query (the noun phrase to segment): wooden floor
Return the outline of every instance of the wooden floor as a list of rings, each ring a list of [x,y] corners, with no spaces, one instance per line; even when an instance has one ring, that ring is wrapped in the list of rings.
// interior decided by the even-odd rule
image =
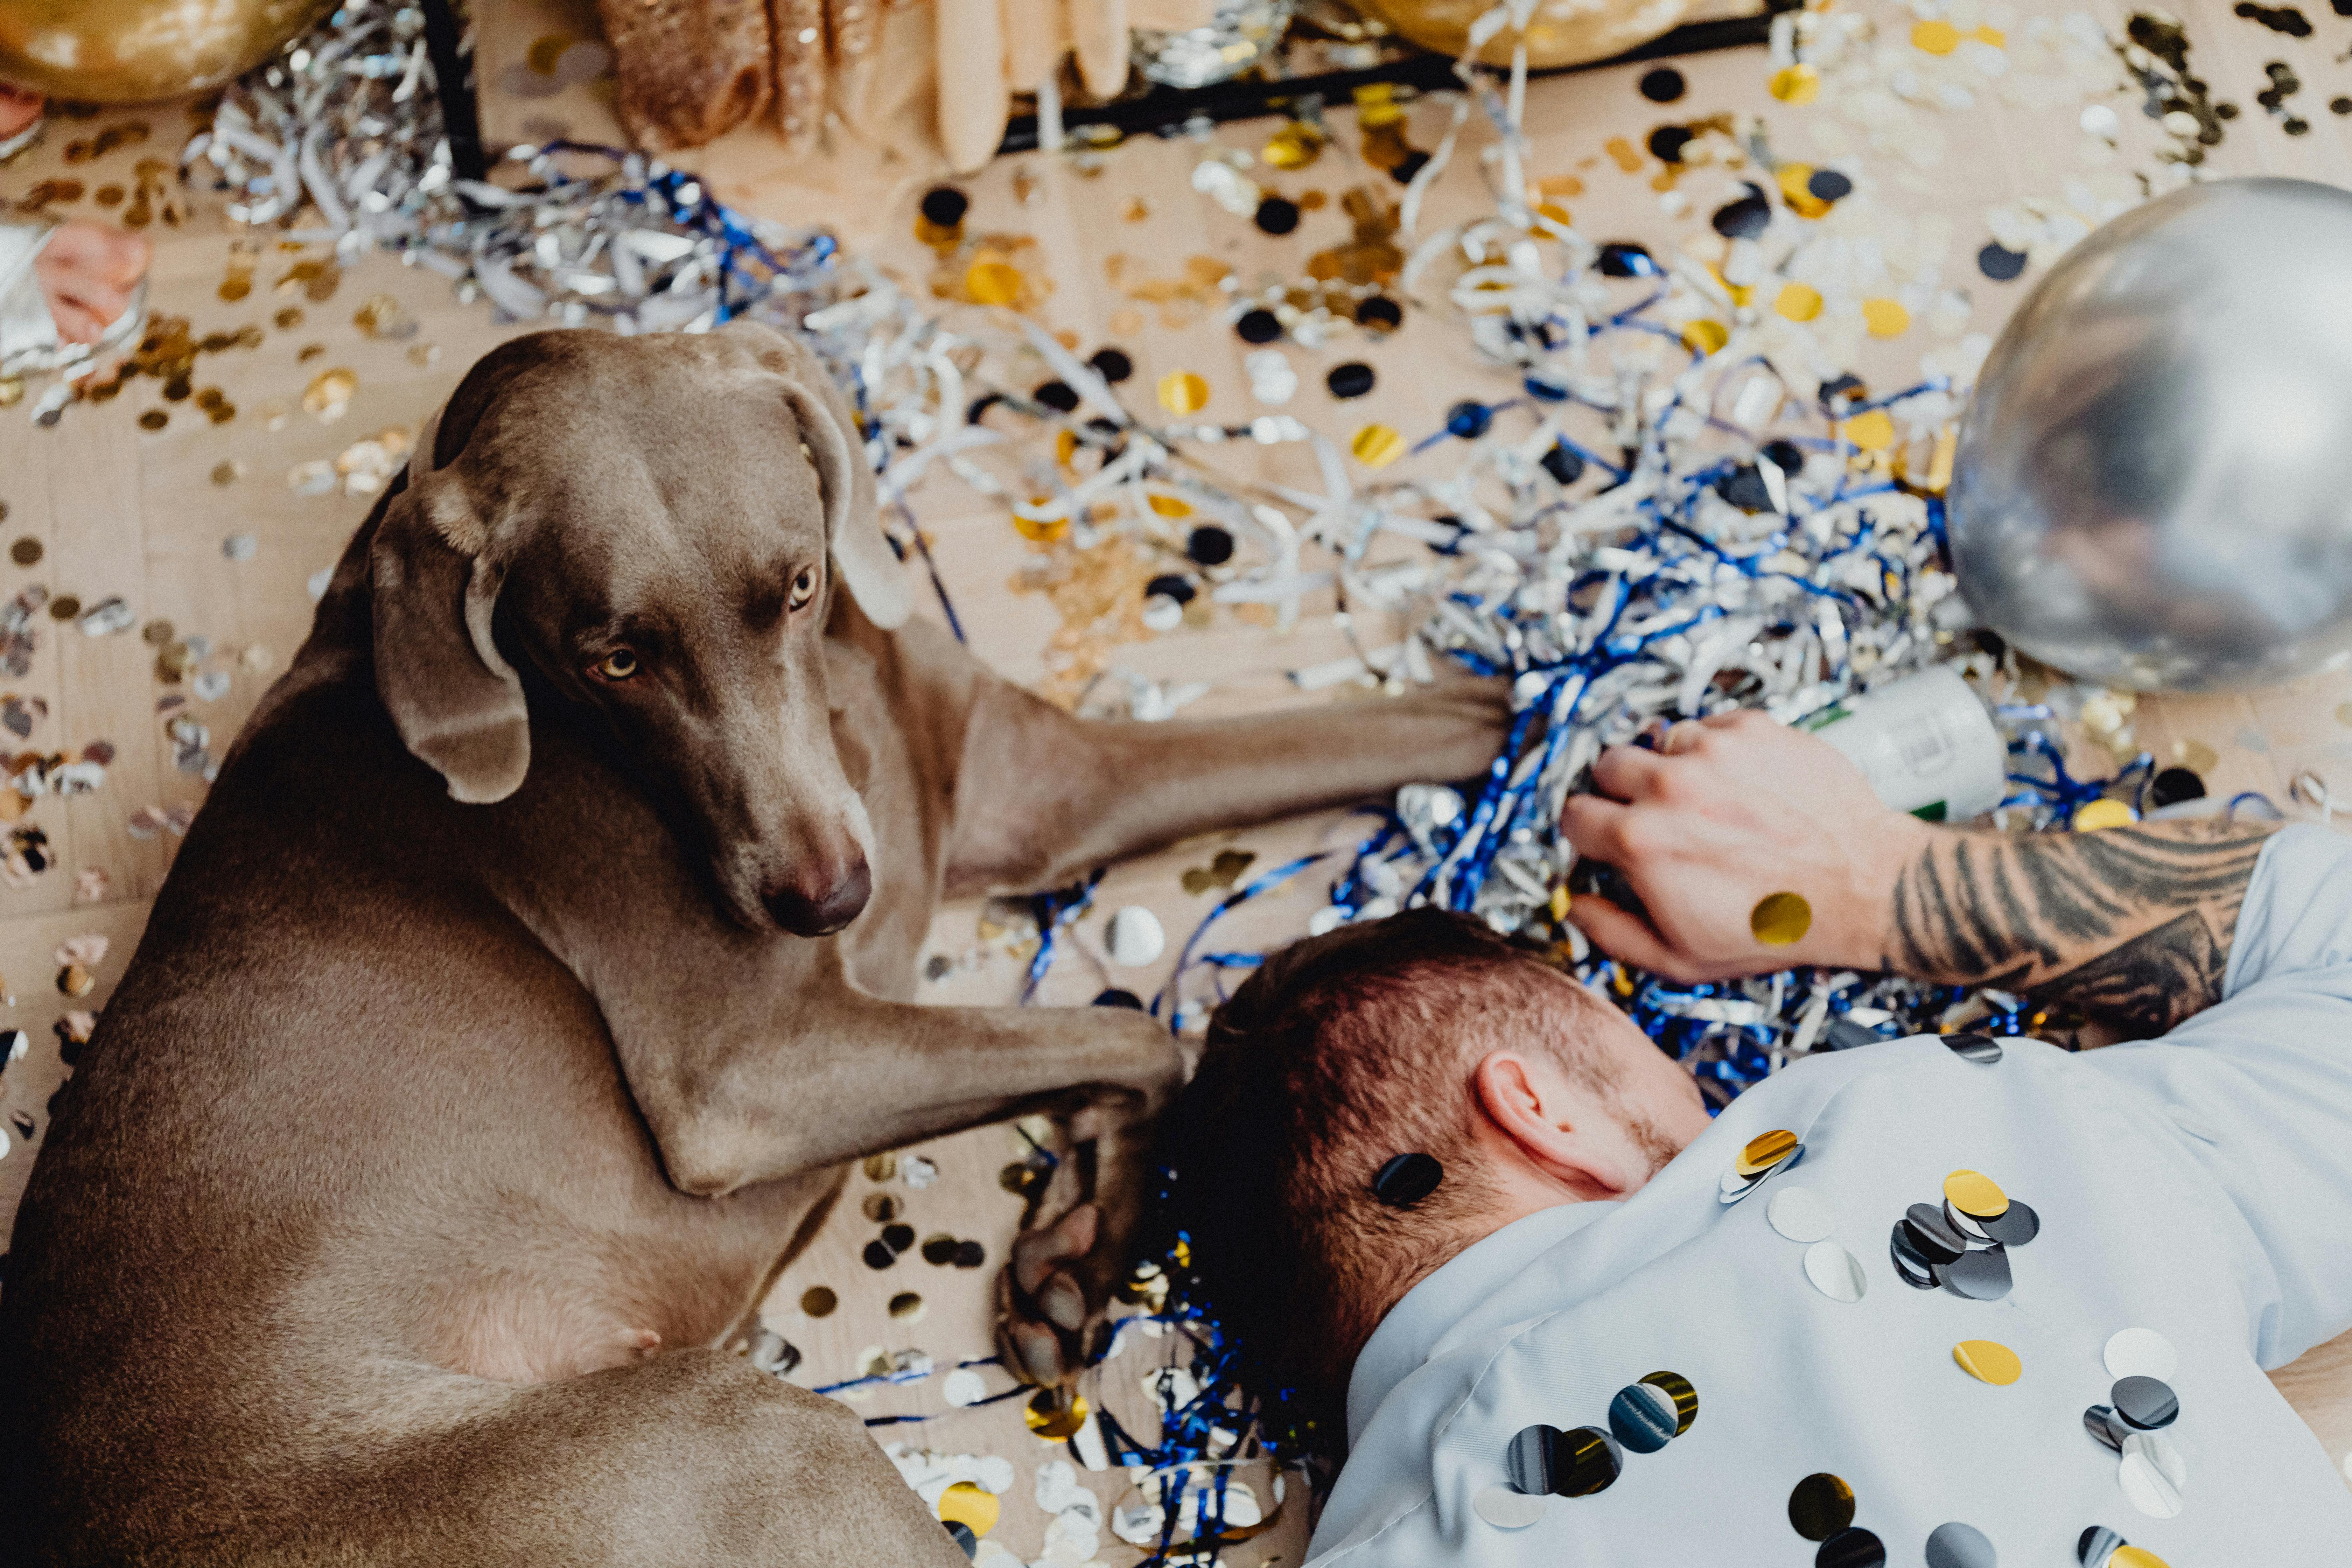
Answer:
[[[40,611],[30,674],[0,686],[47,709],[23,743],[46,754],[107,742],[115,759],[96,794],[37,802],[24,822],[47,833],[53,868],[0,892],[0,966],[14,994],[0,1018],[34,1034],[32,1053],[0,1077],[13,1149],[0,1163],[0,1222],[12,1212],[64,1073],[54,1027],[74,1008],[100,1007],[130,956],[175,839],[133,821],[201,805],[205,787],[167,726],[193,718],[216,756],[306,631],[311,576],[329,564],[370,503],[364,495],[299,493],[289,475],[391,427],[412,432],[481,351],[509,333],[435,275],[369,257],[320,278],[321,250],[243,252],[209,195],[194,195],[185,221],[155,234],[154,309],[186,318],[196,339],[253,328],[259,343],[202,353],[193,384],[235,408],[225,422],[141,379],[110,405],[76,407],[50,431],[0,409],[0,539],[40,542],[36,565],[0,564],[0,595],[38,584],[91,605],[119,595],[147,635],[90,636]],[[1254,411],[1236,340],[1213,312],[1139,299],[1201,257],[1241,274],[1297,276],[1308,253],[1346,238],[1339,193],[1382,178],[1356,163],[1345,113],[1339,141],[1313,168],[1265,177],[1284,192],[1329,197],[1290,237],[1268,237],[1192,190],[1202,144],[1145,138],[1116,150],[1090,174],[1043,154],[1002,161],[970,183],[973,226],[1030,240],[1031,269],[1054,286],[1035,315],[1090,351],[1114,342],[1133,355],[1139,389],[1172,369],[1195,370],[1213,388],[1207,416],[1237,421]],[[1018,1208],[996,1176],[1024,1147],[1011,1129],[986,1129],[918,1150],[938,1179],[856,1176],[849,1201],[771,1299],[769,1321],[807,1354],[797,1380],[821,1385],[854,1377],[877,1356],[919,1349],[942,1368],[990,1353],[988,1294]],[[1539,82],[1530,90],[1531,178],[1550,179],[1584,234],[1669,246],[1696,234],[1734,185],[1720,171],[1687,175],[1688,213],[1669,217],[1640,147],[1653,126],[1720,112],[1760,115],[1783,158],[1865,146],[1856,103],[1776,104],[1760,49],[1685,60],[1690,95],[1669,108],[1642,99],[1632,69]],[[2077,181],[2128,177],[2084,160],[2076,97],[2019,106],[1988,89],[1969,110],[1916,113],[1931,131],[1867,154],[1886,243],[1970,297],[1967,330],[1994,331],[2032,279],[1994,284],[1973,268],[1989,205],[2031,195],[2066,199]],[[2206,0],[2189,8],[2197,68],[2245,111],[2212,160],[2222,171],[2341,177],[2351,123],[2326,109],[2352,76],[2335,58],[2352,25],[2326,16],[2322,37],[2297,42]],[[2302,818],[2289,786],[2305,770],[2352,790],[2352,692],[2340,676],[2259,694],[2144,702],[2137,734],[2164,762],[2190,761],[2218,791],[2259,789]],[[974,647],[1014,679],[1052,686],[1058,634],[1080,597],[1024,591],[1018,574],[1033,554],[993,503],[940,475],[914,499]],[[1417,438],[1456,397],[1503,395],[1441,312],[1416,313],[1387,342],[1289,351],[1304,387],[1286,410],[1339,437],[1375,418]],[[1329,605],[1286,634],[1222,610],[1212,626],[1110,647],[1110,662],[1153,679],[1211,681],[1199,713],[1300,700],[1283,673],[1344,651]],[[785,221],[835,223],[854,245],[919,286],[931,263],[910,232],[927,170],[888,165],[851,203],[812,196],[826,181],[738,142],[711,154],[711,184],[728,199]],[[1062,1453],[1027,1435],[1014,1403],[950,1413],[936,1378],[866,1397],[866,1412],[940,1417],[877,1430],[880,1439],[1013,1460],[1020,1478],[993,1538],[1025,1560],[1038,1553],[1045,1518],[1028,1500],[1034,1467]],[[57,124],[43,147],[0,171],[0,197],[70,176],[89,193],[60,211],[100,216],[102,186],[136,184],[139,159],[172,156],[189,124],[182,109],[165,107]],[[1318,818],[1185,847],[1112,870],[1097,907],[1148,906],[1179,942],[1219,896],[1202,879],[1220,847],[1250,852],[1258,869],[1349,835],[1344,819]],[[540,36],[583,26],[566,0],[517,0],[488,10],[483,49],[488,126],[509,136],[598,135],[603,107],[593,85],[551,99],[514,100],[498,81]],[[1019,965],[967,906],[941,912],[931,948],[954,966],[930,991],[940,1001],[1004,1000],[1017,989]],[[2282,1373],[2277,1381],[2334,1454],[2352,1456],[2352,1345],[2339,1341]],[[873,1198],[889,1199],[919,1233],[981,1240],[988,1266],[967,1271],[906,1258],[878,1272],[860,1262]],[[1044,1002],[1080,1004],[1110,983],[1149,994],[1170,963],[1112,969],[1089,917],[1045,984]],[[1874,384],[1914,374],[1921,353],[1943,342],[1924,320],[1901,339],[1854,342],[1853,367]],[[1219,940],[1234,947],[1297,934],[1317,896],[1304,889],[1252,905]],[[1143,1341],[1108,1367],[1089,1397],[1139,1415],[1141,1382],[1165,1349]],[[2270,59],[2294,63],[2309,132],[2293,137],[2253,102]],[[1475,141],[1433,200],[1425,228],[1476,210]],[[1234,472],[1307,482],[1301,454],[1244,447],[1220,458]],[[1373,395],[1342,408],[1323,391],[1322,369],[1354,357],[1381,371]],[[87,997],[59,994],[60,943],[105,938]],[[149,140],[68,165],[66,148],[109,125],[138,123]],[[383,295],[415,321],[414,336],[369,335],[353,319]],[[321,373],[341,370],[356,384],[331,421],[304,405]],[[1219,129],[1213,145],[1256,150],[1275,126],[1260,121]],[[188,679],[164,679],[158,654],[207,638]],[[1912,13],[1873,2],[1885,47],[1902,47]],[[1285,1529],[1246,1550],[1295,1563],[1302,1536]],[[1425,104],[1412,117],[1412,143],[1434,146],[1445,110]],[[2015,45],[2034,12],[1986,8]],[[2135,101],[2116,98],[2127,141],[2145,132]],[[1090,1479],[1108,1505],[1133,1500],[1107,1474]],[[226,677],[226,690],[196,698],[192,674]],[[838,1306],[815,1317],[802,1303],[820,1287]]]

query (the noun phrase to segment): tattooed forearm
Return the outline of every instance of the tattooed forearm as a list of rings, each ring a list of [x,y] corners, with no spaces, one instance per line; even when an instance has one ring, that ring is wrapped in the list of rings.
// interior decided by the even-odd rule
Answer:
[[[2239,911],[2270,826],[2200,819],[2074,834],[2019,836],[1939,831],[1895,879],[1888,968],[1922,978],[2024,992],[2041,1007],[2069,1012],[2147,1038],[2217,1000]]]

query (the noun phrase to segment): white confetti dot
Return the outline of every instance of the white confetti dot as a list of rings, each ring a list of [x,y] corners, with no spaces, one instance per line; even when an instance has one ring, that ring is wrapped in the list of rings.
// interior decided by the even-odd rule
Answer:
[[[957,1369],[947,1375],[942,1384],[942,1398],[950,1406],[961,1407],[971,1405],[986,1396],[986,1381],[979,1373],[969,1369]]]
[[[1824,1240],[1812,1245],[1805,1254],[1804,1266],[1808,1278],[1822,1293],[1842,1303],[1852,1304],[1862,1300],[1866,1290],[1866,1279],[1860,1262],[1837,1242]]]
[[[1106,944],[1111,962],[1124,967],[1135,967],[1150,963],[1161,955],[1166,944],[1164,931],[1153,912],[1140,906],[1129,906],[1113,912],[1107,925]]]
[[[1510,1530],[1523,1529],[1537,1522],[1542,1517],[1547,1499],[1524,1493],[1506,1485],[1496,1484],[1483,1489],[1474,1496],[1473,1507],[1482,1520],[1500,1529]]]
[[[2133,1453],[2124,1456],[2118,1469],[2118,1484],[2132,1506],[2142,1513],[2158,1519],[2171,1519],[2180,1512],[2184,1502],[2179,1490],[2145,1455]]]
[[[1835,1228],[1835,1215],[1830,1205],[1810,1188],[1792,1186],[1784,1188],[1772,1198],[1767,1211],[1771,1228],[1789,1240],[1802,1243],[1821,1242],[1832,1235]]]
[[[2160,1332],[2142,1327],[2130,1327],[2118,1331],[2107,1342],[2102,1354],[2105,1366],[2111,1377],[2117,1380],[2131,1376],[2144,1376],[2169,1384],[2178,1369],[2179,1356],[2172,1343]]]

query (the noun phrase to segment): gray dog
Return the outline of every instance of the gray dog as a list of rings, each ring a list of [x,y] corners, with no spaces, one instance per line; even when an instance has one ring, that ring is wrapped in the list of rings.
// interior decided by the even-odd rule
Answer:
[[[1364,709],[1217,722],[1083,724],[995,678],[908,610],[849,413],[818,364],[786,339],[754,327],[702,337],[542,333],[508,343],[473,368],[341,560],[305,647],[236,741],[68,1092],[26,1196],[0,1317],[9,1509],[0,1547],[46,1563],[958,1564],[961,1555],[840,1404],[785,1385],[735,1356],[762,1292],[823,1219],[855,1157],[1031,1110],[1055,1112],[1097,1149],[1092,1199],[1024,1238],[1004,1295],[1009,1357],[1034,1381],[1058,1380],[1113,1278],[1137,1203],[1139,1126],[1180,1082],[1185,1064],[1163,1028],[1122,1009],[926,1008],[910,1004],[919,945],[943,893],[1063,884],[1093,866],[1192,834],[1476,771],[1498,741],[1501,706],[1483,686]]]

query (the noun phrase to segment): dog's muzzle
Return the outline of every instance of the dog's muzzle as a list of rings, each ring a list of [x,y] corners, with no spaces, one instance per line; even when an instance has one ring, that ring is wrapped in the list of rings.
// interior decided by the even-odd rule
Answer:
[[[840,931],[865,909],[872,891],[870,869],[865,858],[859,854],[847,867],[810,876],[790,878],[762,890],[761,901],[775,922],[785,931],[803,937],[818,937]]]

